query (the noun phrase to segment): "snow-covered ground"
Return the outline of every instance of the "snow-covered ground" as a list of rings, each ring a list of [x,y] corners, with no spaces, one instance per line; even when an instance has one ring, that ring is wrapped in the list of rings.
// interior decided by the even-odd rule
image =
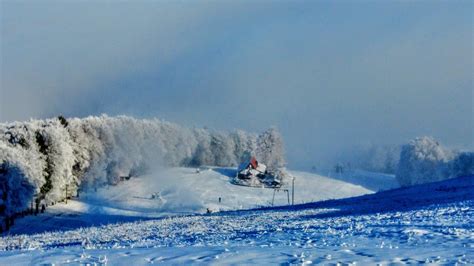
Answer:
[[[149,190],[136,197],[131,191],[142,192],[138,179],[129,181],[105,191],[100,191],[94,196],[90,194],[75,203],[61,206],[74,206],[78,218],[95,212],[106,219],[114,216],[133,217],[140,214],[144,220],[114,223],[66,230],[60,227],[60,231],[36,234],[3,236],[0,241],[0,264],[62,264],[109,263],[113,265],[142,265],[152,263],[179,264],[264,264],[353,263],[364,264],[384,263],[430,263],[437,264],[474,263],[474,177],[466,177],[435,183],[392,190],[351,198],[315,202],[291,206],[269,207],[260,209],[227,211],[210,214],[171,215],[173,208],[167,203],[181,198],[171,189],[175,184],[171,182],[159,189],[163,198],[162,209],[169,215],[151,219],[156,213],[150,203],[145,204],[146,195],[157,191],[148,181],[143,184]],[[228,184],[226,177],[228,169],[219,169],[195,174],[192,169],[179,168],[170,170],[170,174],[188,174],[189,182],[202,175],[219,180],[198,182],[183,186],[181,193],[194,192],[183,198],[195,199],[195,203],[187,205],[185,199],[181,203],[183,212],[201,211],[205,208],[236,209],[268,205],[270,193],[264,189],[239,187]],[[296,202],[342,197],[370,192],[359,187],[315,175],[292,172],[297,178]],[[114,195],[118,198],[126,197],[123,202],[104,199]],[[99,203],[106,207],[92,207],[94,202]],[[18,226],[29,217],[18,221]],[[222,196],[221,204],[215,199]],[[237,198],[246,200],[236,203]],[[135,206],[132,210],[124,207]]]
[[[331,171],[326,173],[325,175],[331,178],[339,180],[350,183],[355,185],[359,185],[367,189],[374,191],[379,191],[397,188],[400,186],[395,177],[395,175],[381,173],[377,173],[356,169],[351,170],[347,170],[342,173],[338,173]]]
[[[17,220],[15,226],[10,230],[9,234],[37,233],[54,230],[64,230],[81,227],[119,222],[142,220],[174,215],[205,213],[208,208],[213,211],[234,210],[272,206],[274,190],[266,188],[257,188],[233,185],[228,180],[237,174],[234,168],[202,168],[198,174],[194,168],[173,168],[160,170],[151,175],[134,178],[114,186],[108,186],[80,194],[80,198],[71,200],[67,204],[57,204],[48,208],[46,213],[38,216],[30,216]],[[356,185],[314,174],[292,171],[292,175],[295,176],[295,203],[312,202],[322,200],[342,198],[372,193],[372,191]],[[291,187],[289,183],[284,189],[289,189],[288,194],[283,190],[275,191],[274,205],[287,205],[291,197]]]

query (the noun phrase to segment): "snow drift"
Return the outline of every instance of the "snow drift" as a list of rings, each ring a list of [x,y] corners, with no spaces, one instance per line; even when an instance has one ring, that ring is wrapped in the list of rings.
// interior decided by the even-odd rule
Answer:
[[[8,217],[28,209],[34,202],[37,210],[39,204],[50,204],[75,194],[79,189],[117,183],[122,179],[143,174],[157,165],[170,166],[198,166],[202,165],[235,166],[247,156],[254,155],[271,168],[283,167],[284,163],[282,138],[276,129],[270,129],[258,135],[241,131],[229,132],[220,132],[196,128],[188,128],[156,119],[142,120],[124,116],[110,117],[104,115],[99,117],[76,118],[66,119],[62,117],[52,119],[0,124],[0,216]]]

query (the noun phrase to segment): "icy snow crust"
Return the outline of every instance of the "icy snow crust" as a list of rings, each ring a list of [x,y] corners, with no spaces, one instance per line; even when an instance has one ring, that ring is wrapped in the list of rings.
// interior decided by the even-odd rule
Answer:
[[[311,203],[293,206],[224,212],[207,215],[194,215],[167,217],[151,220],[84,228],[67,231],[5,237],[0,239],[1,263],[33,264],[54,263],[110,263],[114,265],[138,265],[153,262],[163,262],[167,264],[197,263],[206,264],[218,264],[333,263],[434,263],[439,264],[474,263],[474,177],[465,177],[440,182],[393,190],[352,198]]]

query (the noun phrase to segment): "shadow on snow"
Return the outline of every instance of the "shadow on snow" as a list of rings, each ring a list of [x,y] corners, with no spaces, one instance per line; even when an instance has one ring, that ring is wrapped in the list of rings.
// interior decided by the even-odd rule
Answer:
[[[268,207],[249,210],[246,211],[284,211],[314,209],[332,209],[330,211],[302,217],[307,219],[318,218],[338,217],[356,215],[360,215],[413,210],[422,208],[430,205],[452,203],[464,201],[472,201],[468,204],[474,204],[474,176],[467,176],[431,183],[396,189],[355,197],[335,200],[330,200],[290,206]],[[237,214],[243,211],[228,211],[220,214],[230,214],[234,213]]]

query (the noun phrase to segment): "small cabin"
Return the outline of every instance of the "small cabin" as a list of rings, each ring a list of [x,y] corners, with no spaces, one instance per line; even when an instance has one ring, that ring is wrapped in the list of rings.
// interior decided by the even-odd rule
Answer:
[[[237,177],[240,179],[251,179],[255,177],[262,177],[266,174],[266,170],[267,166],[262,163],[259,163],[253,155],[249,160],[239,165]]]

